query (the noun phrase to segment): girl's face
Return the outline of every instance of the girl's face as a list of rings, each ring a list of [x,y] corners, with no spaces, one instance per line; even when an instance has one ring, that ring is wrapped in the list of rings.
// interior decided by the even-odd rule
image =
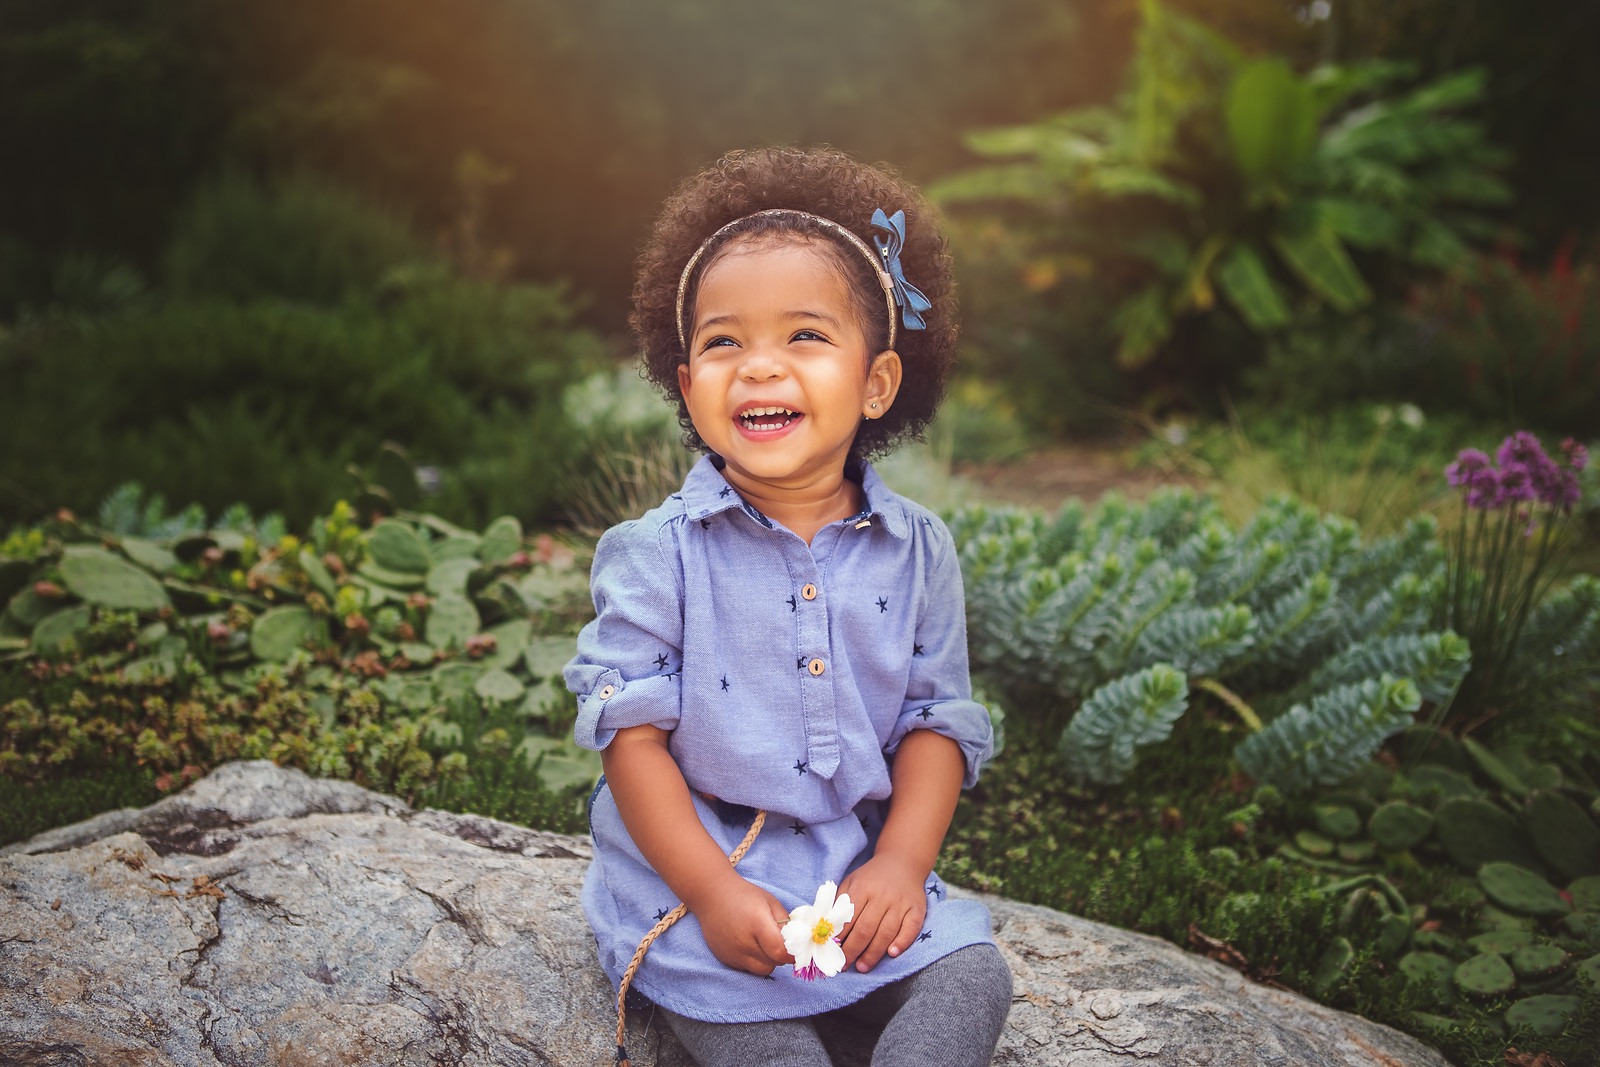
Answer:
[[[723,474],[740,492],[760,496],[827,489],[839,483],[861,419],[882,417],[891,406],[900,381],[901,365],[896,352],[870,353],[851,294],[838,266],[820,246],[796,240],[731,248],[706,269],[700,284],[688,341],[689,362],[679,367],[679,384],[695,428],[706,445],[727,461]]]

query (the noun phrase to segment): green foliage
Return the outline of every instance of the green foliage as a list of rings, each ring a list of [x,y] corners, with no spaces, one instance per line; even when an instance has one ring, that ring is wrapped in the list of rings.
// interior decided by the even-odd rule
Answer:
[[[26,558],[0,559],[9,594],[0,627],[0,774],[10,790],[41,791],[41,810],[83,811],[84,781],[102,764],[144,767],[161,793],[194,779],[224,759],[266,758],[408,796],[443,785],[452,797],[475,798],[481,785],[466,781],[479,735],[497,729],[551,792],[564,797],[598,775],[598,760],[559,738],[570,733],[571,715],[558,675],[571,650],[571,627],[587,610],[584,575],[573,567],[573,555],[545,536],[528,545],[516,520],[500,519],[479,535],[433,516],[412,514],[362,530],[351,507],[341,503],[303,539],[287,535],[266,546],[237,530],[217,529],[160,540],[120,537],[62,516],[4,542],[29,550]],[[42,815],[30,814],[13,825],[37,828]],[[519,788],[529,784],[521,772],[505,780]]]
[[[952,175],[932,188],[944,202],[1018,202],[1040,233],[1037,254],[1046,260],[1068,254],[1089,260],[1095,290],[1108,304],[1119,364],[1134,369],[1183,344],[1179,331],[1185,320],[1212,317],[1219,293],[1253,332],[1269,335],[1290,326],[1321,305],[1347,316],[1373,299],[1369,272],[1387,283],[1395,270],[1445,270],[1465,266],[1470,243],[1487,232],[1482,210],[1510,199],[1510,191],[1495,174],[1505,161],[1488,143],[1480,124],[1460,116],[1485,95],[1482,74],[1466,71],[1402,90],[1407,72],[1389,63],[1326,68],[1297,76],[1281,58],[1246,60],[1228,41],[1151,0],[1145,0],[1130,88],[1115,108],[1084,108],[1025,126],[973,134],[968,143],[980,155],[1017,159]]]
[[[117,485],[136,478],[157,495],[195,499],[214,514],[244,495],[251,509],[281,511],[298,525],[348,488],[347,466],[368,461],[383,441],[396,441],[437,472],[438,489],[428,506],[469,523],[509,510],[532,519],[553,511],[557,474],[572,441],[560,409],[561,389],[598,354],[595,339],[572,326],[570,304],[558,288],[495,285],[442,277],[421,277],[389,286],[383,302],[317,307],[275,301],[168,303],[86,321],[49,323],[0,335],[0,466],[0,475],[12,489],[0,503],[0,514],[20,521],[61,503],[83,512]],[[97,426],[96,433],[62,433],[71,426]]]
[[[1241,762],[1255,776],[1296,790],[1344,777],[1411,719],[1425,687],[1435,700],[1451,693],[1470,662],[1467,649],[1455,634],[1425,631],[1440,593],[1443,559],[1429,523],[1417,522],[1401,534],[1363,544],[1353,526],[1282,498],[1271,503],[1237,533],[1222,520],[1214,502],[1169,491],[1138,507],[1113,498],[1091,514],[1070,506],[1055,519],[972,507],[951,518],[967,586],[973,667],[1006,695],[1008,706],[1038,709],[1025,727],[1058,744],[1075,774],[1116,781],[1133,769],[1137,748],[1162,739],[1187,707],[1190,684],[1215,693],[1260,732],[1238,751]],[[1221,684],[1258,693],[1260,707],[1279,709],[1263,731],[1254,712]]]
[[[351,296],[371,296],[391,270],[427,261],[431,255],[406,222],[352,192],[305,173],[265,183],[232,171],[201,184],[176,220],[165,263],[167,289],[183,299],[246,301],[272,297],[335,306]]]

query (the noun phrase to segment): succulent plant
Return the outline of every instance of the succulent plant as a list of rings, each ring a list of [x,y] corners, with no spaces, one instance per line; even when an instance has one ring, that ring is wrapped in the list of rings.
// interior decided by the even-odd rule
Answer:
[[[463,596],[440,596],[429,607],[425,630],[427,642],[437,648],[451,648],[464,649],[469,638],[477,633],[481,625],[479,614],[471,601]]]
[[[1509,960],[1513,970],[1520,979],[1533,979],[1545,977],[1561,970],[1567,962],[1567,954],[1558,946],[1547,943],[1524,945],[1511,953]]]
[[[317,621],[306,607],[295,604],[272,608],[256,618],[250,632],[250,650],[259,659],[276,662],[286,662],[295,651],[305,646],[317,633]]]
[[[1572,899],[1574,910],[1581,912],[1600,912],[1600,875],[1591,875],[1578,878],[1567,887],[1568,892]]]
[[[1435,764],[1422,764],[1407,772],[1406,776],[1411,792],[1419,798],[1435,797],[1440,801],[1455,797],[1476,797],[1480,791],[1467,774],[1449,767]]]
[[[92,609],[86,604],[62,609],[45,616],[33,627],[30,647],[39,652],[54,652],[60,650],[64,644],[88,628],[91,622]]]
[[[1456,966],[1452,973],[1454,984],[1462,992],[1470,996],[1484,997],[1508,994],[1515,986],[1516,980],[1511,967],[1502,956],[1492,954],[1482,954],[1472,957]]]
[[[60,561],[62,579],[69,590],[89,603],[104,607],[149,612],[158,611],[170,603],[162,584],[145,571],[124,559],[100,548],[73,547],[67,550]]]
[[[1434,828],[1434,816],[1426,810],[1404,801],[1391,801],[1378,807],[1373,813],[1368,824],[1368,831],[1379,848],[1389,852],[1405,852],[1420,844]]]
[[[1315,821],[1320,832],[1327,837],[1337,841],[1343,841],[1357,836],[1361,830],[1361,819],[1355,810],[1348,806],[1335,804],[1321,804],[1314,808]]]
[[[1540,865],[1527,839],[1527,835],[1514,817],[1494,803],[1476,796],[1451,797],[1441,804],[1436,813],[1436,836],[1447,854],[1464,872],[1473,873],[1486,863],[1509,862],[1535,868]]]
[[[1494,903],[1514,913],[1541,918],[1558,918],[1569,913],[1572,907],[1549,882],[1526,868],[1513,863],[1491,862],[1483,865],[1478,871],[1478,881],[1483,890]]]
[[[1515,928],[1497,928],[1470,938],[1466,943],[1474,950],[1480,953],[1506,955],[1533,944],[1533,935],[1531,931]]]
[[[1537,852],[1554,874],[1564,882],[1586,876],[1600,875],[1600,829],[1586,811],[1565,796],[1555,792],[1537,791],[1529,796],[1521,814],[1522,822]]]
[[[1444,1006],[1454,999],[1453,974],[1457,964],[1451,959],[1433,952],[1421,951],[1407,952],[1398,962],[1398,971],[1412,982],[1421,987],[1431,1006]]]
[[[1338,985],[1348,974],[1354,959],[1354,950],[1351,943],[1346,937],[1335,937],[1320,959],[1313,974],[1312,983],[1314,990],[1321,996],[1325,997],[1335,990]]]
[[[1509,1027],[1526,1026],[1546,1037],[1559,1035],[1565,1027],[1569,1018],[1577,1012],[1581,1003],[1577,996],[1556,994],[1546,994],[1522,998],[1506,1010],[1504,1019]]]

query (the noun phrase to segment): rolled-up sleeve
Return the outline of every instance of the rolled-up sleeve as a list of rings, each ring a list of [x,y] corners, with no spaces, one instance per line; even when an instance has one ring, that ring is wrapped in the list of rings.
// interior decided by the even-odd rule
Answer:
[[[905,699],[884,750],[892,754],[912,730],[928,729],[953,739],[961,748],[966,766],[963,789],[976,784],[980,770],[993,754],[993,730],[987,709],[972,699],[968,662],[963,584],[953,541],[941,523],[932,527],[938,539],[922,615],[918,622]]]
[[[589,749],[604,749],[620,729],[647,724],[670,731],[678,724],[681,706],[683,595],[681,569],[660,545],[661,529],[633,521],[608,530],[596,547],[590,582],[597,616],[580,631],[576,654],[563,671],[565,683],[576,696],[578,707],[574,731],[576,743]]]

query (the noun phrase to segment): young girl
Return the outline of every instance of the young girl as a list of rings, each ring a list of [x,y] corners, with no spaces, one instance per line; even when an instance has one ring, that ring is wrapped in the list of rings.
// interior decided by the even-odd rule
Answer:
[[[950,534],[932,513],[890,491],[864,459],[922,431],[940,402],[957,335],[950,262],[930,208],[911,185],[832,150],[780,149],[733,153],[685,183],[667,203],[641,260],[633,318],[649,378],[676,400],[687,443],[705,452],[679,491],[642,518],[615,526],[598,543],[590,582],[598,618],[583,629],[565,681],[578,697],[577,742],[601,751],[605,773],[590,804],[595,856],[581,897],[607,974],[619,984],[642,939],[681,902],[689,913],[652,943],[633,977],[701,1065],[829,1064],[810,1019],[843,1008],[886,1024],[873,1064],[989,1064],[1010,1005],[1011,981],[980,902],[952,900],[932,868],[962,787],[972,785],[993,744],[988,714],[970,698],[961,578]],[[782,932],[791,912],[831,880],[855,907],[841,934],[818,923],[816,946],[838,939],[845,966],[831,978],[796,966]],[[766,818],[736,866],[729,861],[761,811]]]

